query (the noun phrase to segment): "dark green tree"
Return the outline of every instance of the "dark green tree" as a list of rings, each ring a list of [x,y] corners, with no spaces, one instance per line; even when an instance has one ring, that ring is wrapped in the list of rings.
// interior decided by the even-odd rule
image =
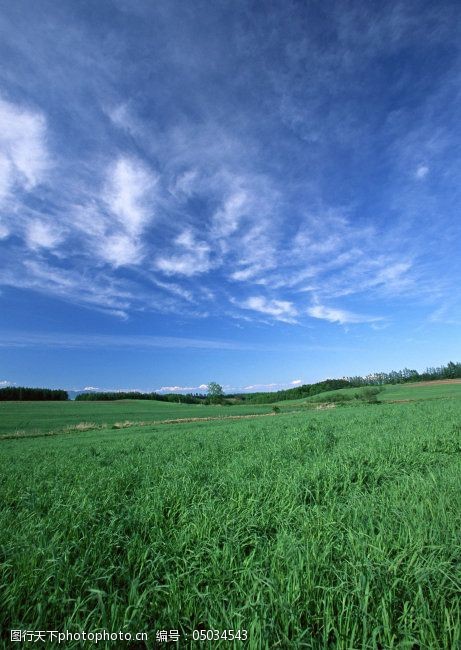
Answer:
[[[208,399],[210,404],[224,404],[224,392],[222,386],[216,382],[208,382]]]
[[[221,397],[225,394],[221,385],[215,382],[209,382],[208,385],[208,395],[211,397]]]

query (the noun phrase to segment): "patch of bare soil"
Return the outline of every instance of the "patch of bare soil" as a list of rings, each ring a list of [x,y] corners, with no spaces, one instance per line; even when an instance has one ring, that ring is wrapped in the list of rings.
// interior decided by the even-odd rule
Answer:
[[[234,420],[256,418],[268,416],[275,416],[275,413],[265,413],[261,414],[239,415],[226,416],[206,417],[186,418],[154,421],[147,424],[166,424],[185,423],[205,421],[224,420]]]

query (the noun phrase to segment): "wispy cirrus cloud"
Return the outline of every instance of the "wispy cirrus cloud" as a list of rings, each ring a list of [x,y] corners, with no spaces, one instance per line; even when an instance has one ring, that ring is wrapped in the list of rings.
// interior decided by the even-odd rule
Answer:
[[[154,211],[152,203],[152,193],[158,181],[157,176],[143,164],[134,158],[121,157],[109,168],[107,181],[103,193],[103,197],[108,206],[110,213],[115,217],[126,232],[134,236],[139,235],[153,215]]]
[[[233,301],[243,309],[249,310],[273,317],[277,320],[288,323],[294,323],[298,314],[296,307],[289,301],[272,299],[268,299],[262,296],[252,296],[240,302]]]
[[[168,349],[229,350],[249,350],[254,349],[254,344],[222,340],[159,336],[139,335],[107,335],[101,334],[87,335],[77,334],[19,332],[3,331],[0,334],[0,347],[50,347],[75,349],[82,348],[137,348],[141,349],[160,348]],[[262,345],[260,349],[267,349]]]
[[[211,251],[210,245],[204,241],[200,241],[194,233],[190,230],[185,230],[174,239],[175,250],[180,252],[173,252],[168,256],[159,256],[155,262],[155,267],[168,276],[183,276],[190,277],[196,275],[205,273],[212,268]]]
[[[10,198],[16,189],[30,191],[44,179],[50,163],[46,139],[47,130],[45,117],[42,112],[4,100],[0,98],[0,201]]]
[[[173,5],[162,2],[155,6],[116,3],[113,10],[120,20],[128,14],[139,32],[119,34],[109,19],[107,38],[101,38],[108,18],[92,22],[80,8],[71,27],[56,13],[46,24],[35,14],[41,28],[34,31],[25,18],[6,11],[0,26],[5,44],[16,51],[18,84],[29,89],[30,98],[20,95],[5,72],[0,79],[6,89],[0,104],[0,245],[4,254],[0,282],[16,289],[27,289],[124,318],[152,311],[203,318],[205,314],[224,319],[232,311],[234,318],[307,324],[322,320],[342,324],[376,323],[381,316],[368,317],[350,304],[362,300],[377,315],[385,303],[387,319],[402,296],[413,304],[434,306],[456,286],[455,256],[447,254],[460,243],[455,221],[460,173],[451,146],[456,148],[459,60],[454,56],[444,67],[443,78],[425,74],[425,84],[409,84],[405,75],[419,79],[419,61],[444,59],[444,47],[458,48],[453,9],[434,6],[426,15],[404,5],[376,7],[366,13],[357,5],[332,7],[328,23],[310,7],[289,10],[278,4],[269,15],[254,15],[256,30],[247,30],[246,9],[238,1],[232,8],[233,21],[228,21],[218,5],[209,12],[207,30],[191,10],[178,28]],[[385,85],[376,74],[376,60],[405,57],[410,48],[412,66],[388,67]],[[90,78],[91,103],[78,90]],[[402,97],[398,110],[381,97]],[[331,38],[320,43],[317,36],[328,28]],[[427,248],[434,250],[435,261],[429,266]],[[54,87],[52,97],[42,89]]]
[[[123,266],[140,264],[146,251],[143,239],[143,234],[155,218],[157,207],[157,193],[158,175],[142,161],[133,156],[120,155],[114,163],[110,163],[101,172],[101,189],[92,196],[89,203],[74,210],[75,219],[74,223],[80,231],[80,237],[98,259],[116,268]]]
[[[59,228],[53,227],[52,223],[47,223],[43,221],[35,219],[26,224],[26,242],[29,248],[35,250],[42,248],[47,249],[52,249],[58,246],[62,240],[62,236]]]
[[[7,348],[21,347],[68,349],[144,349],[199,350],[214,350],[270,352],[274,352],[274,347],[263,343],[238,341],[222,339],[183,337],[144,335],[128,334],[124,335],[108,334],[89,334],[54,332],[45,332],[41,333],[26,331],[16,331],[0,330],[0,347]],[[360,352],[361,348],[311,344],[298,344],[290,345],[284,346],[280,345],[277,349],[289,352],[303,352],[318,351],[335,352],[354,349]]]
[[[314,318],[328,321],[332,323],[338,323],[342,325],[348,324],[367,323],[375,323],[383,320],[383,318],[354,313],[346,310],[334,308],[319,304],[315,304],[308,308],[307,311],[308,315]]]

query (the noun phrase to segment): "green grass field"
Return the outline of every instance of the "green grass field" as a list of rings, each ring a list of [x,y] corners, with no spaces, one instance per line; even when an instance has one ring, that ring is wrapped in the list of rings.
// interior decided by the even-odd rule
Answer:
[[[132,423],[147,422],[154,422],[163,420],[189,418],[224,417],[242,415],[271,413],[273,404],[257,405],[210,406],[182,404],[154,401],[132,400],[115,401],[21,402],[0,402],[0,436],[16,434],[36,434],[69,430],[82,423],[109,427],[116,423],[128,421]],[[385,386],[383,391],[378,395],[379,401],[420,400],[442,398],[461,398],[461,383],[437,385],[399,385]],[[329,395],[353,394],[360,389],[343,389],[336,391],[329,391],[308,399],[282,401],[277,403],[283,412],[302,410],[303,406],[311,406],[320,402]]]
[[[408,401],[452,398],[461,399],[461,383],[451,383],[441,384],[434,382],[430,384],[413,383],[415,384],[388,385],[382,386],[382,392],[379,393],[378,399],[385,402],[402,401]],[[347,388],[333,391],[327,391],[309,398],[277,402],[278,407],[294,408],[296,405],[301,406],[321,402],[325,398],[332,395],[353,395],[358,392],[360,392],[360,388]]]
[[[83,423],[105,424],[109,426],[117,422],[147,422],[171,419],[216,417],[264,413],[271,412],[271,405],[212,406],[182,404],[154,401],[132,400],[119,400],[121,401],[94,402],[90,401],[46,402],[0,402],[0,436],[20,432],[32,434],[59,431]]]
[[[97,644],[101,647],[156,648],[155,631],[177,629],[181,634],[180,647],[218,647],[340,649],[459,649],[461,645],[461,400],[448,398],[400,404],[359,405],[322,411],[309,410],[253,419],[209,421],[75,432],[62,435],[0,440],[1,479],[0,522],[1,575],[0,626],[6,636],[8,629],[147,632],[148,642]],[[193,629],[246,629],[248,641],[193,642],[190,638]],[[96,410],[77,420],[95,420],[100,403],[72,403],[69,415],[78,406]],[[136,405],[123,402],[113,406],[120,421]],[[79,642],[70,642],[58,647],[82,647]],[[126,420],[139,414],[132,410]]]

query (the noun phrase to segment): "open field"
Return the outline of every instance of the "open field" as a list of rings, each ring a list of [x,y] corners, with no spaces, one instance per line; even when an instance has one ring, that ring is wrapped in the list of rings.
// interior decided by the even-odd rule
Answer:
[[[439,399],[415,403],[367,405],[324,411],[309,410],[253,419],[214,421],[76,432],[66,435],[0,441],[1,479],[0,543],[2,570],[0,625],[2,629],[148,632],[148,643],[118,646],[155,648],[155,630],[178,629],[182,635],[179,647],[307,648],[442,649],[459,650],[461,642],[461,501],[461,400]],[[246,644],[223,642],[206,645],[185,639],[196,628],[248,629]],[[69,642],[62,647],[81,647]]]
[[[378,398],[380,401],[389,402],[401,400],[409,401],[420,400],[450,398],[454,398],[461,399],[461,382],[457,380],[442,381],[387,385],[382,386],[383,390],[379,393]],[[321,402],[323,398],[333,395],[341,395],[339,394],[352,395],[360,391],[360,388],[346,388],[333,391],[327,391],[319,394],[312,397],[295,400],[276,402],[279,407],[288,406],[303,405],[315,402]]]
[[[32,435],[41,433],[70,431],[82,424],[82,429],[91,428],[91,424],[111,426],[118,423],[146,423],[177,419],[202,418],[214,418],[272,413],[273,404],[251,404],[230,406],[182,404],[156,401],[138,400],[120,400],[116,401],[80,401],[56,402],[48,401],[0,402],[0,436],[19,433]],[[407,401],[443,398],[461,398],[461,382],[432,382],[421,384],[387,385],[378,396],[380,401]],[[361,390],[356,388],[325,392],[308,399],[287,400],[276,403],[285,412],[297,411],[306,406],[312,406],[331,395],[348,394],[353,395]]]
[[[377,397],[381,400],[387,401],[408,399],[409,400],[435,399],[448,398],[454,398],[461,399],[461,383],[454,381],[449,383],[433,382],[424,382],[411,384],[393,385],[386,386],[384,391]]]
[[[113,425],[114,423],[127,421],[140,422],[187,418],[217,417],[233,415],[245,415],[271,412],[271,405],[218,406],[194,405],[142,400],[93,401],[44,402],[0,402],[0,435],[14,433],[18,431],[33,434],[61,430],[83,423],[89,423]]]

